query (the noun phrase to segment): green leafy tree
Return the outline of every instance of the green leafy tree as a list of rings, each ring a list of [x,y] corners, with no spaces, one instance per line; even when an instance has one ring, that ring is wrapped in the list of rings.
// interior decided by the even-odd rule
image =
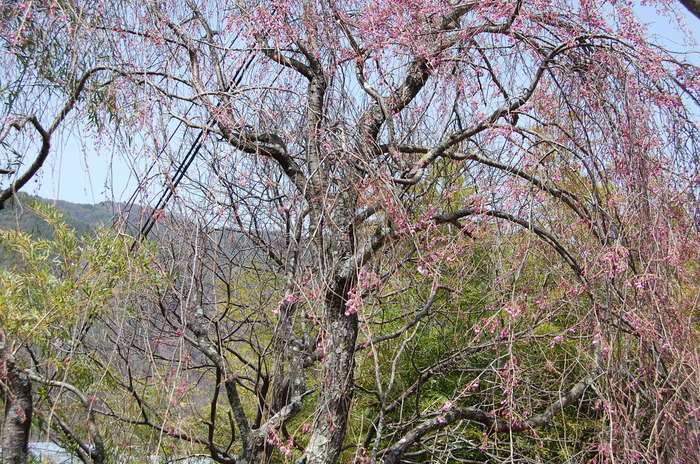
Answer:
[[[94,414],[97,398],[92,390],[87,368],[80,363],[81,344],[99,317],[148,281],[146,252],[129,253],[132,238],[104,229],[79,238],[75,231],[64,222],[60,213],[44,203],[36,202],[31,208],[52,230],[51,238],[33,237],[24,231],[0,230],[0,242],[10,258],[7,266],[0,269],[0,330],[2,345],[3,396],[5,404],[5,427],[3,431],[3,462],[26,462],[28,436],[33,417],[48,436],[72,449],[86,462],[106,462],[105,442]],[[32,398],[32,382],[38,401]],[[83,420],[75,420],[76,415]]]

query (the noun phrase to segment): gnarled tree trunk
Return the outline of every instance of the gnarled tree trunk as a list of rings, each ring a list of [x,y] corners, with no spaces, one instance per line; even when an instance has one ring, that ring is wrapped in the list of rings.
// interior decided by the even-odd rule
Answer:
[[[0,460],[0,464],[26,464],[28,460],[28,445],[33,406],[32,401],[31,383],[28,377],[15,366],[8,343],[2,330],[0,330],[0,375],[3,385],[2,392],[5,403],[5,409],[1,440],[2,452]]]
[[[358,319],[356,314],[344,315],[346,298],[351,282],[343,277],[338,277],[335,288],[330,289],[326,299],[326,309],[325,322],[327,329],[327,338],[323,362],[318,416],[314,430],[306,450],[306,464],[329,464],[337,462],[345,435],[351,402],[354,377],[354,349],[358,331]]]

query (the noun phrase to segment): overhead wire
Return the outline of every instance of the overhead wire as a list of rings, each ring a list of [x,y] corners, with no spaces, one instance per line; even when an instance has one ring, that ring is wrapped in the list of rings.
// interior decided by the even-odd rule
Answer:
[[[144,178],[148,176],[156,165],[160,157],[165,151],[174,137],[177,133],[184,122],[182,119],[179,119],[178,124],[170,135],[144,175]],[[137,188],[126,202],[127,208],[130,209],[134,202],[140,189]],[[232,48],[242,33],[240,30],[232,40],[229,48]],[[193,101],[185,113],[185,118],[191,110],[195,107],[196,103]],[[226,49],[222,58],[225,58],[227,51]]]
[[[155,206],[151,208],[148,215],[131,247],[132,250],[142,241],[147,237],[157,222],[156,214],[164,209],[168,202],[174,194],[175,190],[182,180],[195,159],[200,150],[203,145],[203,140],[207,133],[209,124],[214,120],[213,114],[207,122],[205,128],[200,129],[195,139],[190,146],[187,152],[177,167],[170,183],[160,196]],[[256,57],[254,49],[250,49],[247,56],[239,66],[225,91],[230,92],[240,85],[245,73],[252,64]],[[170,142],[181,125],[182,121],[167,141]],[[152,170],[158,160],[156,159],[147,172],[146,175]],[[134,200],[138,191],[137,189],[129,200]],[[158,156],[162,154],[167,146],[166,143]],[[223,104],[220,100],[215,107],[218,108]],[[238,36],[234,37],[234,43]]]

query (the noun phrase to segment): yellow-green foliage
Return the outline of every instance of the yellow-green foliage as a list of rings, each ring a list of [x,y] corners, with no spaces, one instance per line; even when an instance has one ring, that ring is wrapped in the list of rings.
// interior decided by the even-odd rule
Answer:
[[[103,309],[112,298],[128,287],[130,291],[145,281],[142,277],[146,274],[146,261],[144,253],[137,255],[129,253],[130,238],[103,229],[90,237],[79,238],[73,229],[66,225],[58,211],[44,204],[36,203],[31,208],[52,228],[54,239],[33,238],[29,234],[18,231],[0,231],[0,244],[11,257],[8,265],[0,269],[0,327],[12,335],[15,341],[39,343],[50,338],[60,337],[64,328],[77,321],[91,316]]]

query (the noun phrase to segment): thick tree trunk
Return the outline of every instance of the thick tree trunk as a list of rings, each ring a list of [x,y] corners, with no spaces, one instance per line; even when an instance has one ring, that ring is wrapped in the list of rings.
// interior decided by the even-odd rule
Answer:
[[[358,330],[358,321],[357,314],[345,315],[345,306],[346,296],[352,283],[344,278],[339,277],[334,288],[329,292],[326,301],[326,334],[321,383],[322,384],[319,401],[319,414],[306,451],[306,464],[332,464],[337,462],[345,435],[352,395],[354,376],[354,351]]]
[[[5,404],[4,422],[1,440],[2,452],[0,460],[0,464],[26,464],[28,460],[28,443],[33,409],[32,400],[31,384],[29,378],[17,369],[10,355],[10,349],[6,345],[4,334],[0,329],[0,376],[4,384],[3,393]]]

